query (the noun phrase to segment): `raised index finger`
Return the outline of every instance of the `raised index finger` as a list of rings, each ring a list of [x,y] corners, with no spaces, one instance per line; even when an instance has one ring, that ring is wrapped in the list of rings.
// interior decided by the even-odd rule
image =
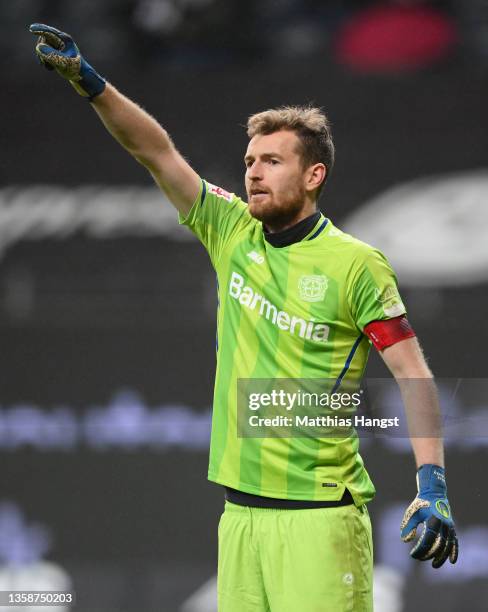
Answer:
[[[34,23],[29,26],[30,32],[36,35],[43,36],[48,43],[54,47],[58,49],[62,49],[64,47],[64,43],[71,41],[72,37],[68,34],[58,29],[48,25],[39,23]]]

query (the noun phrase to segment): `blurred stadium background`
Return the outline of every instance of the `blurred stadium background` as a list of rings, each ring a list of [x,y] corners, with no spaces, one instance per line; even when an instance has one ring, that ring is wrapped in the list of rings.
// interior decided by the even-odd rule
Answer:
[[[246,139],[244,125],[249,114],[277,104],[313,102],[327,109],[334,126],[338,162],[321,201],[322,210],[343,228],[384,249],[396,268],[411,320],[440,383],[441,393],[454,425],[447,443],[448,481],[462,548],[458,565],[437,570],[411,561],[399,537],[399,517],[415,492],[413,460],[406,440],[365,438],[361,450],[379,491],[370,508],[375,528],[376,612],[409,612],[428,609],[486,611],[488,607],[487,434],[486,356],[488,296],[488,3],[484,0],[378,2],[335,0],[320,3],[304,0],[20,0],[0,3],[1,134],[0,185],[0,443],[0,589],[76,589],[79,611],[215,612],[216,529],[223,502],[220,488],[205,481],[214,365],[215,280],[203,248],[176,224],[175,215],[141,168],[110,139],[88,106],[65,83],[37,67],[27,23],[42,20],[72,33],[90,62],[128,95],[138,101],[165,125],[180,149],[204,178],[243,195],[243,155]],[[378,356],[372,355],[368,376],[388,376]],[[453,394],[451,382],[461,379],[468,384],[466,395]]]

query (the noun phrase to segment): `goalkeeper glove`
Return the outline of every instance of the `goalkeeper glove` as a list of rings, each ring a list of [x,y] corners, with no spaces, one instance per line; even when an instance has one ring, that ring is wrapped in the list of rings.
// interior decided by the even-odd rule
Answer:
[[[29,28],[30,32],[39,36],[35,51],[41,63],[49,70],[54,70],[71,83],[78,93],[92,101],[94,97],[102,93],[106,85],[106,81],[84,59],[71,36],[53,27],[37,23],[33,23]]]
[[[410,552],[411,556],[416,559],[423,560],[433,559],[431,567],[440,568],[449,556],[450,563],[455,563],[458,555],[458,543],[450,508],[447,498],[447,492],[444,468],[430,464],[424,464],[417,471],[417,496],[407,509],[401,523],[401,537],[404,542],[409,542],[414,539],[418,525],[423,522],[423,530],[417,542]]]

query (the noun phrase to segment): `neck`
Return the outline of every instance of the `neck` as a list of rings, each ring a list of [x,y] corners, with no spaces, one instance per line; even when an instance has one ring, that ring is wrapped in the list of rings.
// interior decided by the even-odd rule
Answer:
[[[265,229],[267,233],[271,234],[281,232],[286,230],[294,226],[303,220],[309,217],[318,211],[315,204],[311,206],[306,206],[299,211],[291,220],[287,220],[284,222],[280,223],[279,220],[270,224],[266,224]]]
[[[268,243],[277,248],[285,247],[301,241],[310,233],[321,217],[320,211],[316,211],[306,218],[302,219],[292,226],[278,232],[268,232],[264,227],[264,237]]]

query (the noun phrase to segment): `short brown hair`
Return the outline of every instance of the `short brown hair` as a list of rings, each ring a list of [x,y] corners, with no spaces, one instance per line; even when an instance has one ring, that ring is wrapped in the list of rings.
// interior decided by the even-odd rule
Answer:
[[[250,139],[257,135],[268,135],[281,130],[290,130],[296,133],[301,143],[301,155],[304,167],[317,163],[323,163],[327,169],[326,177],[319,189],[319,194],[329,175],[334,164],[335,151],[331,131],[331,125],[326,115],[320,108],[309,106],[284,106],[268,110],[250,116],[247,125],[247,133]]]

